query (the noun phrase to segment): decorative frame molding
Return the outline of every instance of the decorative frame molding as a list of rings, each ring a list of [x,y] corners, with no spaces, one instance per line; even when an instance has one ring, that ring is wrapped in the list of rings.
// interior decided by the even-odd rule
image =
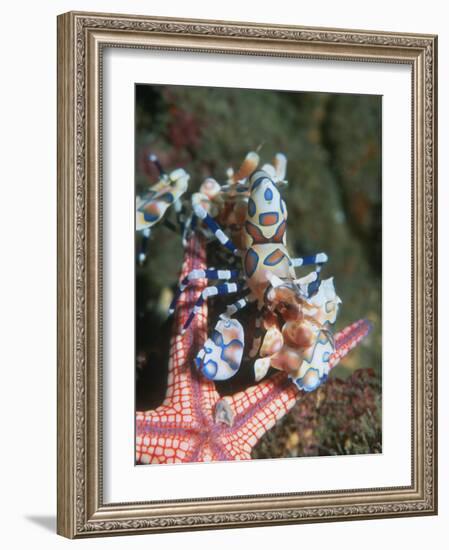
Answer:
[[[240,23],[70,12],[58,17],[58,525],[58,534],[73,538],[96,535],[269,525],[308,522],[437,514],[436,364],[437,328],[436,142],[437,74],[437,36]],[[102,386],[102,304],[102,190],[101,127],[102,49],[107,46],[304,58],[409,64],[412,69],[412,157],[413,167],[412,226],[413,318],[412,429],[412,485],[407,487],[385,488],[260,496],[228,497],[141,503],[104,504],[102,497]]]

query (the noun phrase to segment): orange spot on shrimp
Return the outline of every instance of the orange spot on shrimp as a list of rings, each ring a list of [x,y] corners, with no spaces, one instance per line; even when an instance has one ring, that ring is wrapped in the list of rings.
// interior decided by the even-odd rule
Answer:
[[[251,248],[250,248],[247,253],[245,257],[245,270],[247,277],[251,277],[254,273],[256,271],[259,259],[259,257],[257,253]]]
[[[268,241],[268,240],[257,226],[248,221],[247,221],[245,225],[245,226],[247,233],[251,236],[253,240],[253,244],[264,244],[270,241]]]
[[[286,229],[286,221],[284,220],[279,226],[272,238],[269,240],[274,243],[281,243],[283,239]]]
[[[270,267],[278,265],[284,258],[288,259],[284,252],[279,249],[276,249],[276,250],[267,256],[264,260],[264,265],[270,266]]]
[[[277,222],[278,224],[279,216],[277,212],[267,212],[269,213],[264,213],[259,215],[259,223],[263,226],[270,226],[275,225]]]

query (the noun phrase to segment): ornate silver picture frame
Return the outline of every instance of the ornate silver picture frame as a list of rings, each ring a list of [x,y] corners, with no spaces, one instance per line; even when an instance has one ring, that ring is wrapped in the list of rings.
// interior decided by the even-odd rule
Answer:
[[[282,26],[122,15],[69,12],[58,17],[58,522],[57,533],[70,538],[126,534],[271,525],[311,522],[428,515],[437,513],[437,348],[437,237],[436,233],[437,163],[437,36],[428,35]],[[206,56],[238,55],[249,60],[260,58],[324,60],[333,63],[346,62],[354,64],[371,63],[406,66],[410,69],[411,181],[410,227],[411,255],[411,310],[398,312],[411,326],[411,351],[404,359],[410,376],[410,484],[317,490],[239,495],[223,494],[201,498],[154,498],[149,487],[146,500],[105,501],[104,436],[105,414],[104,403],[104,280],[103,243],[105,236],[103,190],[103,132],[104,54],[107,49],[201,53]]]

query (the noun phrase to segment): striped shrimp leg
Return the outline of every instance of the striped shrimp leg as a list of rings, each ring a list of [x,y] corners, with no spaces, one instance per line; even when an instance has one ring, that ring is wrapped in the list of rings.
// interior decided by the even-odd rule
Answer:
[[[164,177],[168,179],[168,176],[161,164],[159,159],[156,154],[150,153],[148,156],[148,160],[152,163],[154,164],[158,171],[161,178],[165,178]]]
[[[311,277],[305,289],[305,292],[308,297],[311,297],[318,289],[321,281],[320,278],[320,274],[322,267],[322,265],[328,261],[328,256],[322,252],[317,254],[308,256],[295,258],[291,259],[292,267],[300,267],[308,265],[315,265],[315,269],[311,275],[316,275]]]
[[[139,252],[137,256],[138,263],[141,267],[142,266],[144,265],[147,258],[147,252],[151,230],[149,227],[142,230],[142,234],[140,246],[139,248]]]
[[[236,279],[240,276],[240,270],[234,270],[200,269],[195,269],[190,272],[180,283],[169,308],[169,314],[172,314],[175,310],[176,305],[181,295],[188,287],[193,282],[201,279],[214,280],[219,280],[228,281]]]
[[[236,255],[240,255],[239,250],[229,237],[225,234],[223,230],[220,226],[209,213],[205,210],[201,204],[193,202],[192,206],[195,214],[199,219],[201,219],[212,232],[217,240],[219,241],[222,246]]]
[[[323,252],[317,254],[301,257],[291,259],[292,265],[294,267],[299,267],[307,265],[319,265],[328,262],[328,256]]]
[[[195,316],[201,308],[204,302],[209,298],[215,296],[221,296],[225,295],[234,294],[240,291],[245,289],[245,283],[241,282],[235,283],[226,283],[214,286],[209,286],[204,289],[195,304],[192,310],[183,327],[182,332],[183,333],[187,330],[193,320]]]
[[[251,295],[247,296],[240,299],[234,303],[227,306],[226,312],[221,315],[220,317],[224,318],[228,318],[233,316],[238,311],[244,309],[248,304],[249,303],[256,300],[256,298]]]

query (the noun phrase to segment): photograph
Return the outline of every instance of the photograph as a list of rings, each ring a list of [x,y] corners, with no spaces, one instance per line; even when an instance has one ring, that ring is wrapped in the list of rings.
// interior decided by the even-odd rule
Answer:
[[[315,26],[297,19],[261,22],[242,12],[242,21],[191,17],[119,14],[71,11],[58,15],[57,142],[57,341],[57,533],[69,538],[239,528],[435,515],[438,511],[437,386],[437,35],[404,28],[374,30],[356,25]]]
[[[135,464],[142,465],[373,454],[382,453],[382,95],[151,84],[135,83],[135,182],[135,241]]]
[[[446,4],[438,1],[398,3],[382,0],[370,6],[355,0],[308,2],[248,2],[70,0],[19,2],[2,4],[2,161],[2,328],[2,498],[3,548],[15,550],[111,549],[272,550],[286,543],[319,550],[382,550],[399,541],[405,550],[441,550],[449,539],[449,440],[444,431],[449,412],[449,368],[438,368],[439,342],[449,328],[444,305],[449,303],[449,263],[444,235],[449,234],[449,184],[449,154],[449,106],[449,35]]]

